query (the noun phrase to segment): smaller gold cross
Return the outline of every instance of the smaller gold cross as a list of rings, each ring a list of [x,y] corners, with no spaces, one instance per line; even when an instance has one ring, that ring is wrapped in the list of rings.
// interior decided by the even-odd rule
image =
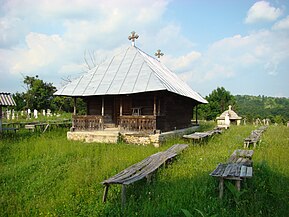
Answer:
[[[132,35],[127,38],[132,41],[132,46],[135,46],[135,39],[138,39],[139,36],[137,35],[135,31],[132,31],[131,34]]]
[[[157,49],[157,53],[156,51],[155,56],[157,56],[159,58],[165,54],[161,53],[161,52],[160,48],[158,51]]]

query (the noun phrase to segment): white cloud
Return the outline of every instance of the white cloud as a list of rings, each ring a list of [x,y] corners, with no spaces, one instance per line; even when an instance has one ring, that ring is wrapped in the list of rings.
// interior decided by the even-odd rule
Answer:
[[[274,24],[273,29],[276,30],[289,30],[289,16],[287,16],[287,17],[281,20]]]
[[[247,13],[247,16],[245,20],[245,23],[252,24],[250,23],[255,23],[265,21],[274,21],[279,17],[281,16],[282,12],[282,10],[278,8],[276,8],[270,5],[270,3],[265,1],[260,1],[258,2],[257,2],[251,7]]]
[[[166,55],[161,58],[161,61],[173,71],[180,72],[186,71],[190,70],[193,66],[194,62],[201,57],[201,53],[196,51],[191,51],[193,52],[188,53],[185,55],[178,57],[174,57],[170,55]]]
[[[4,48],[7,47],[14,46],[12,45],[18,44],[21,39],[23,34],[27,33],[27,29],[24,24],[23,26],[23,21],[18,18],[17,18],[4,17],[0,18],[0,47]]]
[[[35,33],[29,33],[26,37],[27,48],[19,48],[15,49],[15,59],[14,63],[11,67],[11,73],[18,73],[22,71],[34,71],[46,66],[54,62],[59,58],[61,58],[61,54],[65,48],[65,44],[59,35],[54,35],[48,36],[43,34]]]
[[[218,84],[224,81],[233,79],[234,78],[248,77],[254,79],[255,74],[259,74],[261,76],[278,76],[280,72],[280,66],[284,65],[288,60],[289,56],[289,39],[288,34],[284,34],[277,31],[262,30],[243,36],[237,35],[217,41],[210,46],[208,48],[205,52],[190,65],[191,69],[186,71],[181,74],[181,77],[193,85],[197,82],[201,83],[212,82],[212,81]]]
[[[142,26],[144,28],[154,26],[155,22],[160,20],[167,7],[168,1],[166,0],[130,1],[126,0],[121,2],[116,0],[111,1],[101,0],[96,2],[89,0],[46,0],[40,1],[28,0],[24,1],[20,0],[4,0],[0,9],[4,12],[0,20],[0,55],[5,58],[1,60],[0,72],[2,73],[5,67],[6,73],[33,72],[38,70],[42,73],[52,67],[55,70],[61,73],[70,69],[75,72],[73,68],[73,63],[79,64],[83,64],[83,54],[86,49],[93,50],[97,50],[97,58],[103,59],[109,52],[106,50],[115,50],[116,47],[122,47],[121,44],[127,42],[127,35],[136,27]]]

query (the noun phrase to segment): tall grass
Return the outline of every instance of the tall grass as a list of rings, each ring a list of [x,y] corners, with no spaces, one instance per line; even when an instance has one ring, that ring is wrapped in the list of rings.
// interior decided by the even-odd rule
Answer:
[[[140,146],[124,144],[105,144],[93,143],[89,144],[66,140],[66,130],[61,129],[48,132],[42,135],[22,132],[12,137],[4,138],[0,141],[0,213],[4,216],[36,216],[41,215],[62,216],[184,216],[182,209],[186,210],[194,216],[289,216],[289,189],[288,185],[289,181],[288,155],[289,151],[289,129],[281,126],[270,126],[263,136],[262,142],[257,148],[253,157],[254,163],[254,177],[242,183],[242,189],[239,196],[229,186],[225,188],[224,197],[221,201],[218,197],[218,180],[208,176],[218,163],[225,162],[234,150],[243,146],[243,139],[248,136],[255,127],[251,125],[232,127],[221,135],[217,135],[201,145],[192,144],[170,164],[156,173],[152,183],[148,184],[143,180],[129,186],[127,190],[127,203],[125,208],[121,210],[121,186],[112,186],[109,191],[108,200],[104,205],[101,201],[103,192],[103,187],[100,182],[152,154],[165,149],[175,143],[182,143],[186,142],[179,139],[173,139],[167,142],[159,149],[148,146]],[[212,125],[205,125],[203,129],[210,128]]]

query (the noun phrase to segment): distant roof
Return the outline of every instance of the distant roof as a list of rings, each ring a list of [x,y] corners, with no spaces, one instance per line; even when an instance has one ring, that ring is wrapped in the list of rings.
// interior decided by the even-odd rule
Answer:
[[[229,115],[229,119],[232,120],[240,120],[243,118],[239,116],[238,116],[236,112],[231,109],[231,105],[229,105],[229,109],[225,111],[218,117],[217,116],[217,120],[224,120],[227,113]]]
[[[189,86],[157,59],[147,54],[135,46],[130,46],[122,52],[111,59],[97,66],[82,76],[59,89],[54,95],[74,96],[112,95],[129,94],[153,91],[165,90],[184,96],[188,97],[197,101],[200,103],[208,103],[201,95],[190,88]]]
[[[0,106],[16,106],[16,104],[13,98],[10,93],[1,93],[0,91]]]

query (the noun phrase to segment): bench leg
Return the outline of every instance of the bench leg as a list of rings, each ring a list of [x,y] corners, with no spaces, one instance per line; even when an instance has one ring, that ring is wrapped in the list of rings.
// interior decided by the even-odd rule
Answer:
[[[150,182],[151,184],[152,176],[153,174],[151,173],[146,176],[147,180],[148,185]],[[165,162],[164,165],[165,167]]]
[[[241,181],[240,180],[236,180],[236,183],[235,184],[238,191],[240,191],[241,185]]]
[[[122,187],[122,197],[121,195],[122,199],[122,208],[124,208],[126,201],[126,185],[123,184]]]
[[[254,150],[256,147],[256,142],[254,142]]]
[[[105,185],[103,197],[102,202],[103,200],[103,204],[104,202],[105,204],[107,197],[109,187],[109,185]]]
[[[223,196],[224,186],[224,179],[222,178],[220,178],[219,183],[219,197],[221,200]]]

